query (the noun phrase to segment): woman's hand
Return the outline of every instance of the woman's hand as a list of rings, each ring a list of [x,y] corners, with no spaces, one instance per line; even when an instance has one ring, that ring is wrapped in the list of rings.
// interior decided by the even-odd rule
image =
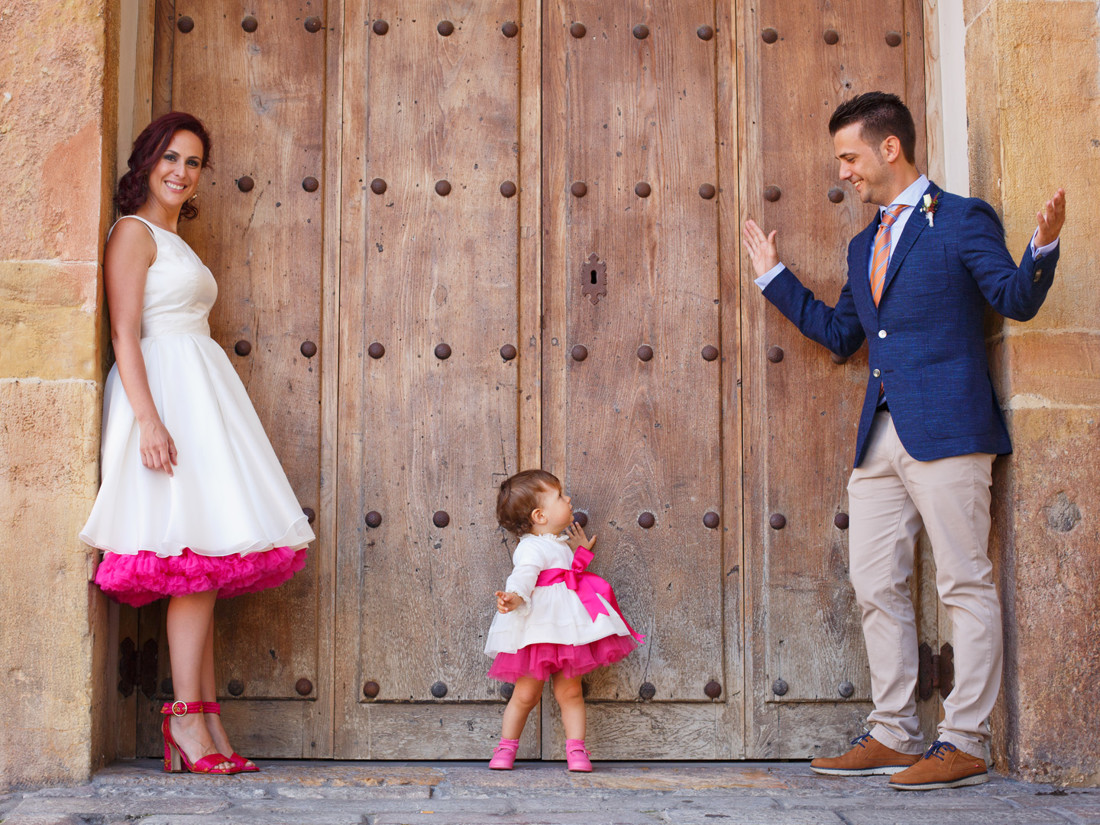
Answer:
[[[140,452],[143,465],[150,470],[164,470],[169,476],[173,475],[173,465],[178,464],[177,457],[177,452],[173,439],[159,418],[155,420],[140,423]]]
[[[497,606],[498,612],[506,614],[514,610],[523,604],[524,600],[517,594],[512,592],[496,591],[495,594],[497,601]]]
[[[566,529],[567,538],[567,542],[574,554],[578,547],[582,546],[591,551],[596,540],[595,534],[590,540],[586,535],[583,529],[578,523],[574,522]]]

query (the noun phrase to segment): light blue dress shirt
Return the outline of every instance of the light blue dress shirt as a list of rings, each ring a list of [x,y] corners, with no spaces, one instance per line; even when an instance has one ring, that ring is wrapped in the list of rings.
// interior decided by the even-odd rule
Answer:
[[[891,256],[903,232],[906,224],[928,187],[929,182],[926,176],[922,174],[894,200],[891,205],[904,204],[909,207],[902,211],[891,228]],[[762,291],[782,270],[785,264],[779,263],[763,275],[755,279],[756,284]],[[1034,242],[1036,231],[1031,239],[1031,247],[1033,259],[1038,260],[1056,248],[1060,240],[1056,239],[1043,247],[1036,248]],[[879,206],[880,217],[887,207]],[[871,261],[868,260],[868,279],[870,275]]]

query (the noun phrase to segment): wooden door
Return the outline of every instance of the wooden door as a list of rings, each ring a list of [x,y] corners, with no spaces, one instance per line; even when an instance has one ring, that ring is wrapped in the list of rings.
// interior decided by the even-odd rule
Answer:
[[[650,638],[631,658],[586,678],[590,743],[602,758],[802,758],[854,735],[868,710],[867,664],[846,570],[845,489],[865,366],[862,353],[838,365],[769,307],[751,283],[738,240],[743,215],[780,229],[783,259],[827,300],[843,284],[844,243],[871,215],[839,186],[825,123],[837,102],[871,87],[902,91],[924,129],[920,0],[860,0],[867,9],[796,0],[744,4],[726,0],[332,0],[266,4],[157,0],[153,110],[191,109],[212,127],[215,167],[205,177],[200,219],[182,232],[214,270],[222,290],[212,328],[242,375],[319,538],[306,571],[278,590],[219,604],[219,686],[238,746],[250,755],[382,759],[483,758],[498,735],[508,688],[485,678],[484,635],[515,544],[494,523],[499,480],[525,467],[543,466],[560,476],[598,541],[593,569],[613,581],[627,617]],[[157,706],[170,690],[164,654],[158,668],[143,667],[136,752],[156,754]],[[560,759],[563,737],[552,700],[528,724],[519,755]],[[936,638],[929,561],[917,576],[923,639]],[[141,612],[137,654],[166,650],[154,606]]]
[[[153,117],[173,109],[190,111],[204,121],[213,138],[212,168],[205,171],[198,195],[199,217],[180,226],[180,232],[214,273],[220,293],[211,318],[212,335],[225,349],[244,381],[266,431],[318,536],[305,569],[278,589],[219,602],[216,614],[217,684],[226,722],[240,751],[266,757],[306,757],[331,755],[332,631],[331,536],[320,500],[321,366],[325,361],[321,329],[322,277],[326,58],[323,2],[222,3],[211,0],[163,0],[156,5]],[[138,694],[137,753],[158,754],[162,701],[171,698],[170,671],[160,602],[140,611],[138,649],[143,652],[145,692]]]
[[[591,533],[599,535],[593,568],[614,582],[625,614],[649,640],[626,661],[586,677],[589,740],[602,758],[728,758],[742,754],[742,651],[740,625],[740,511],[736,197],[731,76],[732,34],[727,5],[707,0],[656,0],[610,3],[599,0],[567,0],[544,3],[543,64],[544,225],[543,464],[563,479]],[[545,754],[562,753],[564,738],[553,703],[544,703]]]
[[[747,755],[754,758],[798,758],[831,753],[860,728],[870,708],[870,682],[858,611],[847,577],[846,488],[866,379],[866,348],[845,363],[806,338],[762,298],[751,281],[751,264],[743,257],[744,317],[745,504],[747,676],[751,737]],[[836,105],[856,94],[881,88],[903,96],[917,120],[918,164],[925,168],[924,122],[923,29],[920,0],[862,0],[856,3],[823,4],[809,0],[768,0],[742,6],[744,73],[740,86],[740,181],[745,213],[769,229],[778,228],[781,259],[823,300],[834,303],[846,278],[846,242],[873,217],[873,207],[862,205],[849,186],[839,183],[827,123]],[[935,639],[934,593],[929,556],[924,553],[914,578],[923,638]],[[921,703],[926,728],[934,724],[935,705]]]

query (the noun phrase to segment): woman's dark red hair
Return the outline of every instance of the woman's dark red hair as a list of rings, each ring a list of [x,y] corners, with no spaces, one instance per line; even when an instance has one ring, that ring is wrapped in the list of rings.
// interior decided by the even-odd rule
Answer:
[[[151,122],[135,140],[128,162],[129,171],[123,175],[119,183],[115,201],[121,215],[134,214],[146,201],[148,194],[148,175],[166,150],[176,132],[185,131],[195,134],[203,145],[202,168],[210,167],[211,141],[209,135],[201,121],[192,115],[182,112],[170,112]],[[196,206],[188,201],[181,209],[180,218],[193,219],[198,213]]]

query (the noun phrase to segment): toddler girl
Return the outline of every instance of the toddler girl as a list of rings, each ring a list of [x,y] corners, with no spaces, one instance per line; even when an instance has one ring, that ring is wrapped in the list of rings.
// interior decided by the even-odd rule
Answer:
[[[643,638],[623,618],[609,583],[587,571],[596,537],[589,540],[580,526],[574,523],[570,498],[564,495],[559,479],[542,469],[519,472],[501,484],[497,506],[498,523],[520,539],[513,556],[514,568],[502,591],[496,591],[498,613],[490,626],[485,652],[495,657],[488,676],[516,684],[503,716],[502,737],[488,766],[493,769],[512,770],[522,729],[531,710],[539,703],[544,681],[553,674],[553,693],[560,707],[566,738],[567,768],[573,772],[593,770],[584,745],[585,712],[580,675],[626,657]]]

